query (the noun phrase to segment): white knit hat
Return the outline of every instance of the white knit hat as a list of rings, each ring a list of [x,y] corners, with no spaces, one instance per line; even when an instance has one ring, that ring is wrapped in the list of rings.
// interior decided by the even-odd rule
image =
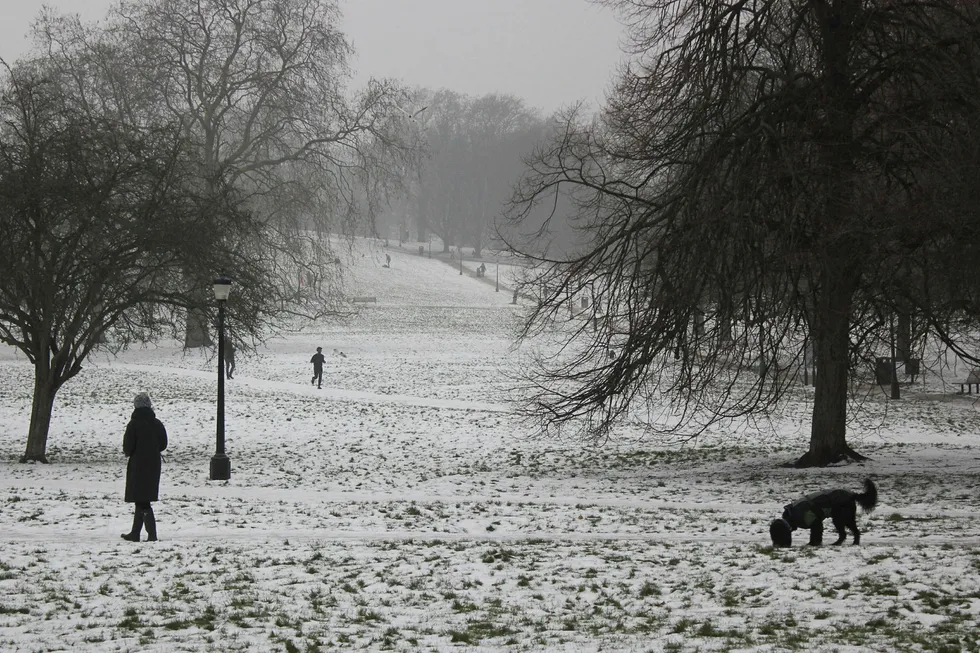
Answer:
[[[134,408],[152,408],[152,403],[150,398],[147,393],[143,392],[136,395],[134,399]]]

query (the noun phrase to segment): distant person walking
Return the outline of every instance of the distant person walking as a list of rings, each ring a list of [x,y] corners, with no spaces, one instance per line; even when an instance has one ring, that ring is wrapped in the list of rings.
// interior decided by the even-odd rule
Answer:
[[[140,541],[141,530],[145,527],[147,534],[147,541],[157,541],[156,523],[151,503],[158,500],[162,456],[161,452],[167,448],[168,438],[166,430],[161,421],[156,418],[150,398],[146,393],[139,393],[134,399],[134,410],[125,431],[123,446],[124,453],[128,458],[124,502],[135,503],[133,525],[131,531],[120,536],[124,539],[134,542]]]
[[[384,267],[389,268],[391,263],[391,258],[390,254],[386,253],[386,263]]]
[[[224,356],[226,371],[226,375],[227,379],[233,379],[233,374],[235,370],[235,346],[230,338],[226,337],[224,345]]]
[[[313,356],[310,361],[313,365],[313,376],[311,381],[311,385],[317,385],[318,389],[322,387],[323,366],[325,359],[322,353],[322,347],[317,347],[316,352]]]

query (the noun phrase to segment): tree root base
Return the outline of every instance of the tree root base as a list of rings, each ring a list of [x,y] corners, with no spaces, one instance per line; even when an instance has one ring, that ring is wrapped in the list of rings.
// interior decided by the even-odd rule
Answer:
[[[45,464],[49,464],[49,461],[44,454],[28,456],[26,454],[19,459],[19,463],[38,462]]]
[[[826,452],[816,456],[812,451],[808,452],[792,463],[792,467],[798,468],[819,467],[847,462],[863,462],[870,459],[845,445],[842,451]]]

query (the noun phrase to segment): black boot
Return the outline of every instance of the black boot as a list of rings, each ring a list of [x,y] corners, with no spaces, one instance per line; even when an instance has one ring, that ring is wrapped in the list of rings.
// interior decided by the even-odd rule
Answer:
[[[147,541],[157,541],[157,534],[155,517],[151,507],[143,511],[143,519],[148,536]]]
[[[130,533],[125,533],[121,535],[123,539],[134,542],[140,542],[140,534],[144,524],[144,518],[143,511],[137,506],[134,511],[133,525]]]

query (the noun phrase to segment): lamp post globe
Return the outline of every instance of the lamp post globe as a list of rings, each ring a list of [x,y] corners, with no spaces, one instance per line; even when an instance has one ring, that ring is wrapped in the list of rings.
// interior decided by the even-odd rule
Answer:
[[[226,454],[225,449],[224,389],[225,370],[224,351],[225,338],[224,331],[224,306],[230,294],[232,281],[220,275],[213,283],[213,289],[215,297],[218,302],[218,377],[216,442],[215,453],[210,460],[210,480],[230,480],[231,468],[230,460]]]
[[[213,281],[213,290],[216,300],[220,301],[225,301],[229,298],[231,290],[232,281],[224,276],[220,276]]]

